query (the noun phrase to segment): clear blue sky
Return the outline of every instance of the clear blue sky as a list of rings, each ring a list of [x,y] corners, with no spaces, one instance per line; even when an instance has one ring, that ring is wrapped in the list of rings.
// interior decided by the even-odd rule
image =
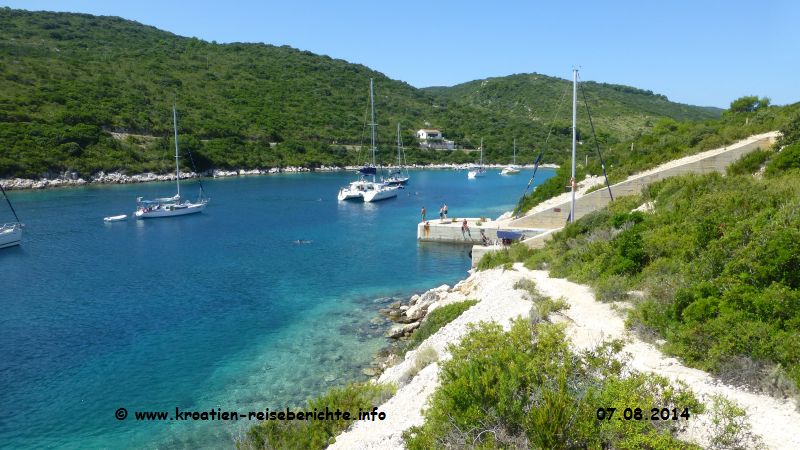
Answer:
[[[777,105],[800,101],[800,2],[794,0],[730,1],[712,0],[663,0],[577,1],[572,3],[557,1],[395,1],[301,0],[267,1],[171,1],[167,0],[95,1],[76,0],[0,1],[1,5],[32,10],[68,11],[120,16],[185,36],[220,42],[260,42],[294,47],[362,64],[418,87],[455,84],[481,78],[531,71],[568,79],[572,66],[580,66],[582,79],[631,85],[667,95],[671,100],[698,105],[727,107],[731,100],[743,95],[769,96]]]

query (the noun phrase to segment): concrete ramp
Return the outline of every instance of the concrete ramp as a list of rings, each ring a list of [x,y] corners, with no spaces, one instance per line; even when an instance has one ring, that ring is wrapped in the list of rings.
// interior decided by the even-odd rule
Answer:
[[[701,174],[716,172],[724,173],[726,167],[746,154],[759,149],[765,149],[772,146],[780,133],[775,131],[750,137],[725,147],[695,154],[669,162],[630,177],[624,181],[610,186],[615,198],[640,194],[645,187],[654,182],[675,176],[692,173]],[[535,229],[540,231],[537,235],[522,241],[531,248],[542,248],[547,240],[551,239],[554,233],[565,225],[569,216],[571,201],[567,201],[502,224],[507,228]],[[576,198],[576,219],[604,207],[612,200],[606,187],[600,190],[594,191]],[[495,251],[498,247],[484,247],[474,246],[473,251],[473,268],[483,255],[491,251]]]
[[[725,172],[726,167],[740,158],[744,155],[757,149],[767,148],[773,145],[779,133],[775,131],[754,136],[721,149],[716,149],[685,157],[632,176],[626,180],[611,186],[612,193],[616,197],[640,194],[643,188],[652,183],[670,177],[691,173],[702,174],[714,172]],[[570,212],[570,200],[544,210],[531,214],[509,222],[508,226],[518,228],[550,229],[564,227]],[[607,189],[603,188],[576,198],[576,219],[606,206],[611,200]]]

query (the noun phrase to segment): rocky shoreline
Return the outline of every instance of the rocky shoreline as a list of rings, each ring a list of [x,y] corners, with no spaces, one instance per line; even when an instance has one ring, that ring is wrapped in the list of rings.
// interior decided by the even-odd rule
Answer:
[[[64,188],[77,187],[94,184],[134,184],[138,183],[175,181],[176,177],[173,173],[166,174],[146,173],[130,175],[119,172],[107,172],[100,171],[87,179],[80,177],[76,172],[66,172],[51,178],[45,177],[37,179],[17,178],[0,179],[0,183],[7,190],[36,190],[52,188]],[[181,173],[180,179],[233,177],[240,176],[248,176],[271,175],[293,173],[355,171],[361,166],[323,166],[315,168],[289,166],[284,168],[246,169],[230,170],[216,169],[198,173],[189,171]],[[465,169],[467,165],[451,164],[433,164],[431,165],[412,165],[407,167],[411,169],[428,169],[461,170]],[[552,164],[544,164],[539,167],[556,168],[559,166]],[[494,164],[485,166],[491,168],[501,168],[505,165]],[[523,168],[532,168],[532,166],[519,166]],[[386,170],[395,168],[387,165]]]

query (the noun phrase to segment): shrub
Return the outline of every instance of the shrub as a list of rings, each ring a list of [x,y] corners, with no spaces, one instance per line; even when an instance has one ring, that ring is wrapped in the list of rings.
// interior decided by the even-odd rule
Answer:
[[[266,420],[250,428],[244,441],[236,443],[239,449],[283,448],[292,449],[323,449],[331,443],[336,435],[348,428],[354,421],[342,419],[337,420]],[[348,411],[352,418],[357,418],[359,411],[368,410],[382,403],[395,392],[392,386],[367,383],[353,383],[341,388],[333,388],[315,399],[309,400],[305,409],[298,409],[294,412],[323,411],[327,408],[331,411]]]
[[[628,298],[628,282],[626,278],[618,275],[608,275],[597,280],[594,286],[594,291],[596,299],[602,302],[611,302],[625,300]]]
[[[763,164],[767,161],[772,154],[772,151],[762,150],[756,150],[756,151],[743,155],[741,158],[726,168],[726,172],[729,176],[734,175],[751,175],[758,171]]]
[[[486,270],[504,265],[510,263],[521,262],[533,255],[535,251],[522,243],[515,243],[509,247],[495,251],[486,253],[478,263],[477,268],[479,271]]]
[[[752,434],[750,424],[748,423],[745,411],[734,403],[719,395],[714,395],[712,398],[712,405],[710,409],[712,423],[711,436],[711,444],[713,448],[724,450],[740,450],[765,448],[759,437]]]
[[[424,413],[426,423],[403,434],[408,449],[456,448],[697,448],[676,439],[667,423],[627,420],[597,420],[597,406],[618,408],[617,415],[632,405],[661,405],[665,407],[688,408],[692,414],[702,412],[704,408],[684,385],[672,385],[664,378],[636,373],[623,374],[623,366],[616,357],[622,346],[620,342],[605,343],[593,351],[578,355],[570,352],[562,326],[547,324],[533,325],[524,320],[517,320],[506,333],[500,325],[483,323],[472,329],[458,346],[451,346],[452,359],[441,363],[441,384],[430,400],[430,406]]]
[[[408,378],[412,378],[423,369],[430,364],[439,360],[439,355],[433,347],[428,346],[418,349],[415,357],[414,364],[409,369],[406,375]]]
[[[779,175],[787,170],[800,168],[800,142],[796,142],[785,147],[770,160],[766,167],[765,175],[772,177]]]
[[[426,339],[437,332],[441,328],[454,320],[461,315],[464,311],[477,304],[477,300],[468,300],[460,302],[452,303],[435,309],[426,316],[419,328],[414,331],[409,338],[407,350],[415,348],[421,344]]]

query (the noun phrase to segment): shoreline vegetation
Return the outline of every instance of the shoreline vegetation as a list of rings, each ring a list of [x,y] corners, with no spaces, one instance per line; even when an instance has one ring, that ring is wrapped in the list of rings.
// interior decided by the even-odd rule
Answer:
[[[130,184],[174,181],[176,177],[171,173],[164,174],[148,173],[129,175],[119,172],[99,172],[88,179],[83,178],[74,173],[66,173],[54,178],[42,178],[38,179],[18,178],[0,179],[0,183],[7,190],[37,190],[55,188],[67,188],[101,184]],[[345,166],[297,167],[291,166],[279,168],[224,170],[216,169],[198,173],[191,171],[181,172],[181,180],[200,178],[224,178],[228,177],[270,175],[297,173],[322,173],[348,171],[355,172],[362,166]],[[443,164],[411,165],[405,166],[410,170],[465,170],[467,164]],[[540,168],[559,169],[557,164],[539,164]],[[500,169],[506,166],[502,164],[488,164],[484,166],[493,169]],[[532,169],[534,165],[519,165],[523,169]],[[381,167],[390,170],[397,167],[392,165]]]

